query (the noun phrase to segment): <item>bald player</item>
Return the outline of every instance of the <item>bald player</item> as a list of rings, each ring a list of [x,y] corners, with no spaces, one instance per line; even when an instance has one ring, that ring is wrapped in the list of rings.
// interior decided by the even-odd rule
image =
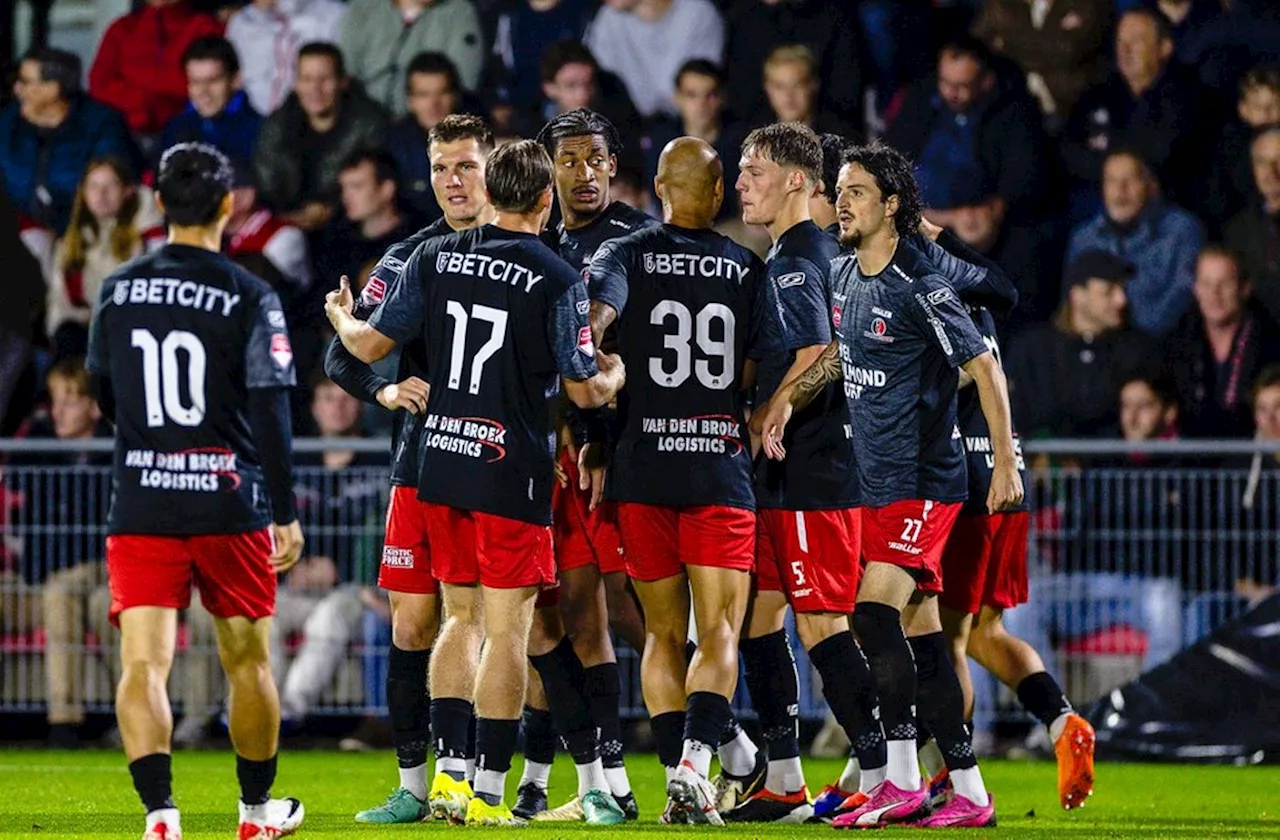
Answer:
[[[588,268],[591,298],[607,304],[615,315],[620,355],[632,365],[633,376],[619,406],[620,422],[617,449],[605,486],[605,498],[616,502],[626,564],[643,610],[647,634],[642,664],[642,687],[663,763],[668,769],[668,802],[661,821],[722,824],[708,773],[712,756],[731,717],[730,703],[738,678],[738,636],[747,604],[755,550],[755,524],[751,453],[743,417],[743,393],[755,376],[749,360],[764,266],[752,253],[711,229],[724,194],[723,167],[712,146],[688,136],[673,141],[661,153],[655,186],[662,203],[664,224],[603,244]],[[687,666],[685,652],[691,602],[700,647]]]

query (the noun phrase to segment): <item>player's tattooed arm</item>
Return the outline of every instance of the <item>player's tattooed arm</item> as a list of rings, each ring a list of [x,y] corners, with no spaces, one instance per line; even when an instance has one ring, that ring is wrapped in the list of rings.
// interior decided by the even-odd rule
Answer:
[[[842,368],[839,356],[838,342],[833,340],[804,371],[789,384],[789,399],[793,408],[800,409],[806,407],[827,384],[841,380]]]
[[[794,411],[806,407],[827,384],[839,381],[843,376],[837,341],[832,341],[802,373],[780,388],[765,406],[759,407],[751,419],[751,431],[761,437],[767,457],[778,460],[785,458],[786,449],[782,444],[783,433]]]
[[[616,320],[618,314],[616,309],[611,305],[598,300],[590,300],[588,317],[594,343],[597,347],[601,346],[603,336],[608,327]]]
[[[991,486],[987,500],[988,511],[993,514],[1016,506],[1023,500],[1024,490],[1018,467],[1018,457],[1012,431],[1011,412],[1006,378],[999,362],[991,351],[986,351],[965,363],[961,369],[971,376],[978,390],[980,406],[989,427],[994,460]]]

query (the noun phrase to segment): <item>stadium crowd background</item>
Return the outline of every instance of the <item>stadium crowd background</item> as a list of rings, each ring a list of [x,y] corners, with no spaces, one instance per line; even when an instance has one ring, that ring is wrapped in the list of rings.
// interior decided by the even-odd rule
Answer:
[[[450,112],[487,115],[501,140],[533,136],[547,117],[588,106],[613,119],[625,141],[612,196],[655,214],[652,177],[661,146],[682,133],[700,136],[718,148],[727,170],[721,230],[763,254],[769,238],[738,221],[732,191],[741,141],[752,127],[789,119],[853,140],[880,136],[915,159],[928,217],[1000,263],[1018,283],[1023,303],[1002,329],[1016,423],[1023,438],[1275,438],[1278,455],[1224,462],[1257,472],[1280,468],[1280,69],[1280,9],[1267,0],[546,0],[259,0],[241,3],[148,0],[108,26],[95,54],[81,56],[40,45],[11,60],[0,116],[0,236],[5,267],[0,304],[0,436],[71,439],[110,436],[86,388],[82,359],[97,288],[115,267],[165,238],[148,184],[160,151],[180,139],[212,142],[235,162],[235,206],[227,252],[275,286],[285,301],[300,374],[294,416],[297,434],[335,439],[385,434],[388,420],[323,379],[324,294],[343,273],[361,279],[386,248],[440,215],[430,188],[425,132]],[[0,553],[7,630],[44,625],[51,638],[73,638],[100,613],[103,572],[96,544],[13,548]],[[306,560],[282,590],[282,626],[355,626],[376,597],[354,585],[367,579],[369,547],[349,538]],[[336,528],[373,488],[358,469],[385,466],[386,458],[336,449],[316,458],[298,485],[304,508]],[[84,717],[81,703],[50,667],[50,722],[72,727]],[[106,455],[9,455],[9,463],[24,467],[98,463]],[[1247,596],[1276,584],[1274,560],[1235,586]],[[1179,460],[1119,456],[1109,467],[1178,467]],[[47,37],[48,3],[33,3],[36,41]],[[82,497],[67,517],[100,520]],[[187,689],[208,699],[216,690],[190,679]],[[305,686],[294,701],[315,701]]]

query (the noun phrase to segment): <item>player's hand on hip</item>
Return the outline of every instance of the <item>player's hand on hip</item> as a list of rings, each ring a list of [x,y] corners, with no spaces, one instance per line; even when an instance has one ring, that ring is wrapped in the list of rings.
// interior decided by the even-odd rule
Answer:
[[[325,300],[325,308],[326,314],[330,321],[336,325],[336,316],[339,311],[344,312],[349,315],[354,311],[354,298],[349,279],[345,274],[340,279],[339,287],[327,293]]]
[[[987,500],[988,512],[993,514],[1013,508],[1020,504],[1024,498],[1024,490],[1020,474],[1015,466],[1007,466],[999,465],[994,469]]]
[[[588,443],[583,446],[578,455],[577,464],[579,472],[579,490],[590,490],[589,510],[594,510],[602,499],[607,471],[607,460],[605,448],[601,443]]]
[[[304,543],[302,531],[299,523],[296,519],[290,523],[282,525],[272,523],[271,530],[273,541],[273,549],[270,559],[271,568],[277,574],[286,572],[298,563],[301,556]]]
[[[409,377],[401,382],[388,385],[378,392],[377,397],[379,404],[391,411],[399,409],[404,409],[418,415],[425,411],[429,399],[430,389],[429,384],[417,377]]]

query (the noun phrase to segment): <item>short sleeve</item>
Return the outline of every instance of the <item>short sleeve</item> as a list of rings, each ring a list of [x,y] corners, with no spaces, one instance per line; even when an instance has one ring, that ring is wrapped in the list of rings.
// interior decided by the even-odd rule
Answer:
[[[911,309],[918,324],[926,336],[945,355],[950,367],[959,367],[983,353],[988,349],[965,306],[952,286],[938,275],[927,275],[913,285],[914,305]]]
[[[588,266],[586,274],[590,299],[609,305],[621,316],[625,308],[628,297],[627,269],[624,260],[624,252],[616,242],[607,242],[597,250]]]
[[[99,301],[91,320],[85,362],[88,372],[101,376],[110,376],[109,344],[106,337],[104,324],[105,318],[112,305],[112,296],[116,283],[108,281],[102,284]]]
[[[935,241],[922,236],[920,240],[926,254],[935,264],[940,274],[952,285],[955,290],[963,295],[966,290],[981,288],[987,276],[986,269],[965,261],[949,252]]]
[[[595,358],[595,350],[588,318],[589,304],[585,283],[579,278],[561,293],[552,304],[550,316],[547,323],[548,339],[558,371],[563,378],[573,381],[585,381],[598,373]]]
[[[258,299],[250,327],[249,339],[246,345],[245,366],[246,386],[250,389],[288,388],[296,385],[296,376],[293,353],[280,300],[275,291],[267,291]]]
[[[415,250],[406,263],[400,278],[384,291],[384,296],[367,319],[371,327],[399,344],[404,344],[421,334],[425,320],[425,299],[423,292],[421,265],[423,259],[434,260],[434,251],[424,243]],[[367,297],[362,293],[361,302]],[[428,271],[433,267],[428,264]]]
[[[828,345],[831,340],[831,335],[825,274],[808,259],[781,256],[769,264],[765,292],[769,299],[765,314],[776,322],[781,346],[788,352],[815,345]]]

